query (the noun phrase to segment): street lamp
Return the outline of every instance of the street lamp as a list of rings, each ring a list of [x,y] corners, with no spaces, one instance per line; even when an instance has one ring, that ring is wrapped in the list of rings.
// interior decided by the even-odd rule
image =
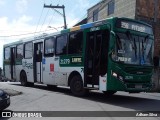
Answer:
[[[52,28],[56,30],[57,32],[58,30],[58,29],[54,27],[48,26],[48,28]]]

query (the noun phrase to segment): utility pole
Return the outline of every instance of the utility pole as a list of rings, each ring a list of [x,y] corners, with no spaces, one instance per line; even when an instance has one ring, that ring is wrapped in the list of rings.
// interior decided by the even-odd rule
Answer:
[[[48,5],[45,5],[44,3],[44,8],[54,8],[52,9],[56,8],[63,9],[63,14],[62,15],[64,19],[64,29],[67,29],[66,21],[65,10],[65,6],[64,5],[60,6],[56,5],[58,6],[52,6],[52,4]],[[58,11],[58,13],[59,13],[59,12]],[[60,14],[61,14],[61,13],[60,12]]]
[[[158,0],[154,0],[154,22],[157,22],[158,9]]]

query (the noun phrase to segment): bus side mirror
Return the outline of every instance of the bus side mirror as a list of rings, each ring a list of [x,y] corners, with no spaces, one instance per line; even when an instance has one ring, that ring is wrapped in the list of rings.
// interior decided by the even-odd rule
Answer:
[[[154,56],[153,59],[154,67],[158,67],[159,65],[159,57],[158,56]]]
[[[115,38],[116,34],[114,31],[111,31],[111,33]]]
[[[114,37],[116,40],[117,38],[116,37],[116,33],[113,31],[110,32],[113,38]],[[115,44],[115,40],[112,45],[111,50],[113,51]]]

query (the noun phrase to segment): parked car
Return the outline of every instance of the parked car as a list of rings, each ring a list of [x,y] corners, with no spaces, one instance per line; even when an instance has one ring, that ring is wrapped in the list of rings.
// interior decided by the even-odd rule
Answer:
[[[10,104],[10,97],[5,91],[1,90],[0,91],[0,111],[1,111],[7,108]]]

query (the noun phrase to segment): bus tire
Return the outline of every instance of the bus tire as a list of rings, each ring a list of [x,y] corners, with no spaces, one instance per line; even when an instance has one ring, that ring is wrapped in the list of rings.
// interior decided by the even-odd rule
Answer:
[[[72,93],[74,94],[72,95],[78,96],[82,96],[86,95],[87,91],[88,90],[84,89],[83,84],[83,82],[80,76],[79,75],[75,75],[77,76],[72,77],[70,84],[70,88]]]
[[[27,77],[25,72],[21,72],[20,77],[20,81],[22,86],[27,86]]]
[[[109,91],[103,91],[103,93],[107,96],[111,96],[117,92],[118,91],[107,90]]]

